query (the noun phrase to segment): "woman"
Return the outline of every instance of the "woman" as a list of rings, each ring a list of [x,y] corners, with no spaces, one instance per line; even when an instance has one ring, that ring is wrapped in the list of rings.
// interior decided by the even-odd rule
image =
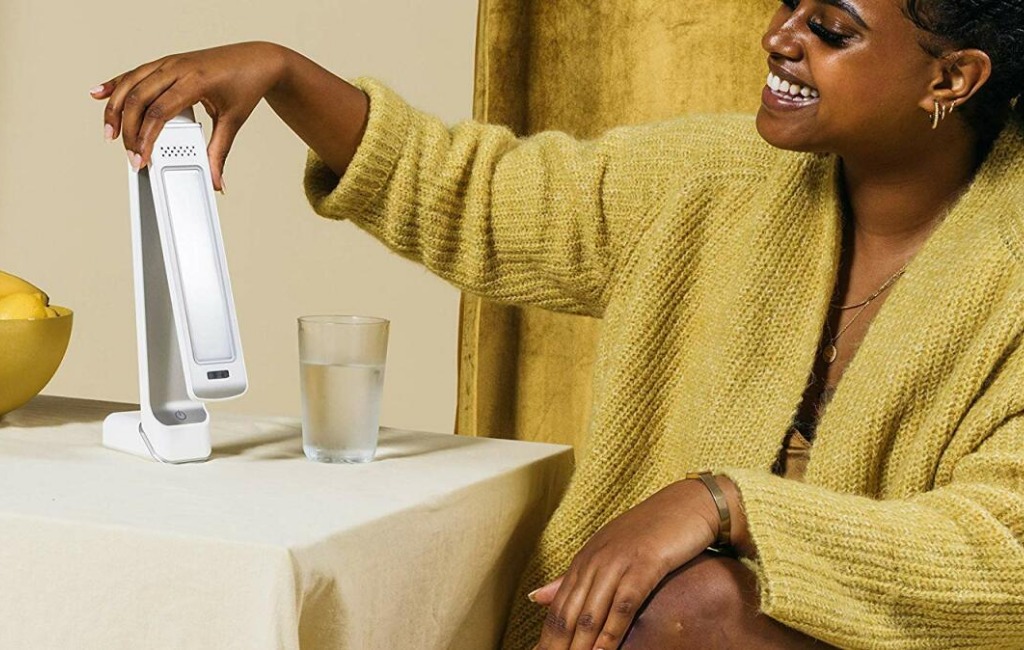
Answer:
[[[687,117],[659,124],[617,129],[590,143],[551,132],[520,140],[501,127],[468,123],[449,129],[370,79],[348,84],[290,50],[260,42],[161,58],[94,88],[93,97],[107,100],[104,122],[108,140],[121,135],[134,167],[145,165],[164,121],[199,100],[216,121],[209,152],[217,189],[234,135],[262,97],[309,146],[306,193],[320,215],[352,220],[392,248],[466,290],[500,300],[604,318],[591,429],[572,484],[541,540],[521,587],[535,603],[519,598],[506,634],[505,647],[569,648],[798,647],[820,640],[844,647],[1023,647],[1024,627],[1024,349],[1024,127],[1012,107],[1024,88],[1024,5],[1009,0],[784,0],[763,38],[770,72],[756,121],[734,117]],[[711,545],[734,552],[742,561],[704,551]]]

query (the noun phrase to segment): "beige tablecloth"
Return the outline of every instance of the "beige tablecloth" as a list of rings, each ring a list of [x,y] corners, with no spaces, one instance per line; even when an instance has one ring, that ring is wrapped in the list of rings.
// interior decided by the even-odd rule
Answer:
[[[339,648],[396,650],[432,648],[485,649],[496,645],[517,576],[571,474],[571,450],[562,446],[390,430],[383,430],[378,460],[365,466],[309,463],[302,455],[298,421],[214,416],[214,457],[202,464],[166,466],[101,447],[101,420],[113,405],[42,397],[0,420],[0,649],[247,649]]]

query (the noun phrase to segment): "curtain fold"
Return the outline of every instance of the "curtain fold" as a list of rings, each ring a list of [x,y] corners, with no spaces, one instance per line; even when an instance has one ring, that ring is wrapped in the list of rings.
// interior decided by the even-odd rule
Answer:
[[[687,112],[756,112],[768,67],[759,41],[778,2],[763,0],[598,0],[591,2],[564,0],[479,0],[474,97],[474,119],[503,124],[523,136],[554,128],[581,138],[594,137],[614,126],[663,120]],[[586,434],[591,402],[591,382],[601,322],[593,319],[500,305],[464,293],[461,306],[457,434],[579,444]]]

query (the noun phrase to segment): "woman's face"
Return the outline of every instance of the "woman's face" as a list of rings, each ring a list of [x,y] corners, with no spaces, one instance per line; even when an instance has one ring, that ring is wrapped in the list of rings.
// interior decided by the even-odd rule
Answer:
[[[922,136],[929,128],[928,114],[920,105],[929,103],[931,85],[936,71],[936,60],[919,46],[920,31],[903,15],[901,0],[783,0],[761,42],[768,54],[769,80],[764,89],[757,119],[757,130],[770,145],[789,150],[869,155]]]

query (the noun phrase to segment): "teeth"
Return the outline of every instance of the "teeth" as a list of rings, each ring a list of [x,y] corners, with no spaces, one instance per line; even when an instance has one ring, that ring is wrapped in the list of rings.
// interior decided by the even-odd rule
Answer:
[[[767,77],[766,83],[776,94],[785,95],[792,97],[801,97],[805,99],[811,99],[818,98],[819,94],[817,90],[810,87],[792,83],[782,79],[770,72]]]

